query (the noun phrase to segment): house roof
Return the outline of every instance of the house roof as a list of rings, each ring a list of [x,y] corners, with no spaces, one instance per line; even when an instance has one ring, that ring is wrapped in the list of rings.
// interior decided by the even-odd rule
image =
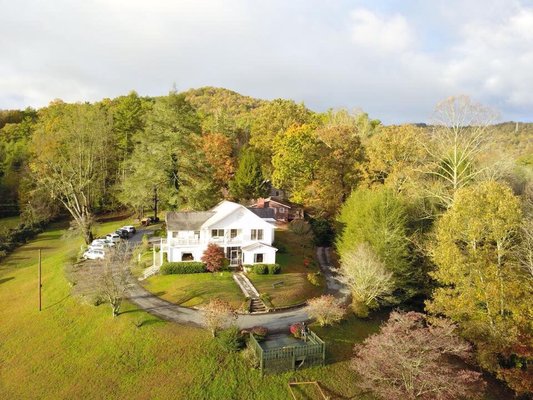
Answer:
[[[203,211],[201,212],[167,212],[165,219],[166,221],[167,229],[171,231],[176,230],[199,230],[204,223],[210,218],[216,214],[212,211]]]
[[[248,209],[261,218],[265,219],[268,218],[274,218],[275,214],[274,209],[270,208],[258,208],[248,207]]]
[[[276,252],[278,249],[272,246],[268,245],[264,243],[259,242],[255,242],[246,246],[241,247],[241,250],[244,251],[250,251],[263,247],[274,249]]]

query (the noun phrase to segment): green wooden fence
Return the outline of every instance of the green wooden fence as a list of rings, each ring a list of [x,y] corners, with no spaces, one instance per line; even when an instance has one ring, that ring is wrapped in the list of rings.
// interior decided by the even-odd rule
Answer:
[[[314,332],[309,331],[304,345],[279,347],[281,348],[263,349],[254,337],[250,334],[250,342],[260,362],[260,369],[262,373],[276,373],[291,370],[302,367],[320,365],[324,365],[325,361],[325,342],[317,336]]]

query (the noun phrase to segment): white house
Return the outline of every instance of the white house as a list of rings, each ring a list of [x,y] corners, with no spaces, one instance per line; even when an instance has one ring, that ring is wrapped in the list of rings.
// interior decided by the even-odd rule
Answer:
[[[223,201],[210,211],[200,212],[170,212],[166,213],[167,239],[161,239],[161,257],[167,252],[169,262],[184,261],[200,261],[203,254],[209,243],[215,243],[223,248],[231,266],[237,266],[243,264],[255,264],[260,263],[271,264],[275,263],[277,249],[271,245],[274,241],[275,223],[272,213],[262,209],[251,209],[236,203]]]

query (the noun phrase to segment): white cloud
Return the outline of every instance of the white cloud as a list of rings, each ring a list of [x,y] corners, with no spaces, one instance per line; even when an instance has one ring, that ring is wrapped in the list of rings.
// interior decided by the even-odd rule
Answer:
[[[375,50],[379,52],[399,52],[404,51],[410,48],[414,41],[413,33],[407,21],[403,16],[398,14],[390,16],[381,16],[365,8],[359,8],[352,11],[350,14],[352,22],[351,33],[352,41],[357,45]]]
[[[288,97],[321,111],[329,107],[358,107],[387,122],[429,120],[434,104],[448,95],[466,93],[478,100],[500,108],[506,118],[531,118],[528,108],[533,104],[533,41],[533,8],[524,6],[519,0],[493,0],[488,7],[486,0],[446,0],[399,2],[358,0],[355,7],[352,2],[325,2],[318,0],[227,0],[154,0],[150,2],[139,0],[55,0],[51,2],[36,0],[4,1],[0,15],[0,108],[40,107],[57,97],[70,101],[93,101],[126,93],[133,89],[144,95],[160,95],[169,90],[175,82],[179,90],[207,85],[227,87],[245,94],[265,98]]]

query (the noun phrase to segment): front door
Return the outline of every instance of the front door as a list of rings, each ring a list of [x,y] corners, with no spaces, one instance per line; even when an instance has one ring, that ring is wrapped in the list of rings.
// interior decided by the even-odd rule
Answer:
[[[239,266],[242,262],[242,255],[241,248],[239,247],[228,247],[227,250],[227,258],[228,258],[230,262],[230,266]]]

